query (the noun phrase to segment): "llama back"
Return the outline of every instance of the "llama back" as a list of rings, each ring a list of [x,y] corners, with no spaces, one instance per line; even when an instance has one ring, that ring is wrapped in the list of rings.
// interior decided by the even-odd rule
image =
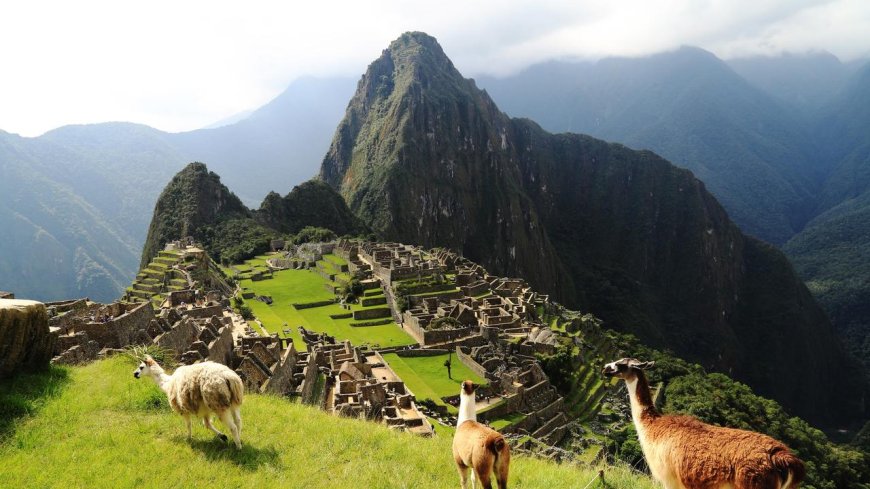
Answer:
[[[213,362],[204,362],[180,367],[174,373],[168,397],[171,407],[177,412],[184,414],[193,414],[201,412],[204,408],[217,412],[242,404],[244,387],[237,374],[224,365]]]

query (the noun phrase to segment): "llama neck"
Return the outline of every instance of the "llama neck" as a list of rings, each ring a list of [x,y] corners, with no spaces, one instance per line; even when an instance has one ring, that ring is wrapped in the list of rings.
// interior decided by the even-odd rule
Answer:
[[[464,422],[469,420],[476,421],[476,403],[474,394],[468,395],[463,392],[460,396],[460,401],[459,412],[457,422],[457,427]]]
[[[168,393],[169,384],[172,378],[172,377],[161,370],[160,370],[152,373],[151,377],[161,390],[162,390],[166,393]]]
[[[634,378],[626,380],[626,385],[629,393],[633,420],[639,432],[641,427],[644,423],[660,416],[653,403],[648,382],[645,375],[642,371],[638,371]]]

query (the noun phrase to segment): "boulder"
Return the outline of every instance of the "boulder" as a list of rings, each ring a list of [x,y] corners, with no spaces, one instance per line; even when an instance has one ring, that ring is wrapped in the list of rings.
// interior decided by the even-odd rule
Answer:
[[[50,334],[47,313],[45,305],[37,301],[0,299],[0,378],[7,377],[19,371],[28,371],[46,368],[50,362],[53,352],[54,337]]]

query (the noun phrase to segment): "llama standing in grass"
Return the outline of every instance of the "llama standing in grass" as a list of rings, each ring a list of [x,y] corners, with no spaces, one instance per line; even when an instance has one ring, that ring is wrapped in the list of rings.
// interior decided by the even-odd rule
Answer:
[[[478,387],[469,380],[462,382],[460,393],[460,402],[456,433],[454,437],[452,448],[454,460],[460,475],[462,488],[467,489],[468,469],[472,468],[472,488],[476,477],[485,489],[491,489],[491,474],[494,470],[499,489],[506,489],[509,469],[510,451],[508,444],[500,433],[476,421],[476,404],[474,391]]]
[[[653,477],[669,489],[797,489],[805,474],[804,464],[783,444],[768,436],[750,431],[719,427],[703,423],[694,417],[663,415],[658,412],[653,404],[648,382],[643,370],[652,366],[655,362],[641,362],[634,359],[625,358],[605,365],[603,371],[605,375],[624,379],[629,392],[633,420],[643,452]]]
[[[204,426],[215,433],[224,441],[228,440],[227,436],[215,428],[211,422],[211,414],[216,414],[230,431],[237,448],[241,448],[240,436],[242,425],[240,409],[243,399],[244,386],[239,376],[227,366],[210,361],[178,367],[172,375],[167,375],[151,356],[147,356],[134,372],[134,377],[150,376],[167,395],[171,408],[185,419],[189,440],[192,436],[191,423],[191,416],[202,418]]]

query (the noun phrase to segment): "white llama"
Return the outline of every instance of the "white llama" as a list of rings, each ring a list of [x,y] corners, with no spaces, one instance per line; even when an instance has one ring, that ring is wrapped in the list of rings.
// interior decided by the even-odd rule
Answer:
[[[240,406],[243,400],[244,388],[243,382],[237,374],[225,365],[209,361],[180,367],[171,375],[167,375],[151,356],[147,356],[134,372],[134,377],[150,376],[167,395],[171,408],[185,419],[189,440],[192,436],[191,423],[191,416],[202,418],[204,426],[219,436],[222,440],[227,441],[227,436],[215,428],[211,422],[211,414],[216,414],[223,423],[230,430],[237,448],[241,448],[240,436],[242,425],[240,413]]]

